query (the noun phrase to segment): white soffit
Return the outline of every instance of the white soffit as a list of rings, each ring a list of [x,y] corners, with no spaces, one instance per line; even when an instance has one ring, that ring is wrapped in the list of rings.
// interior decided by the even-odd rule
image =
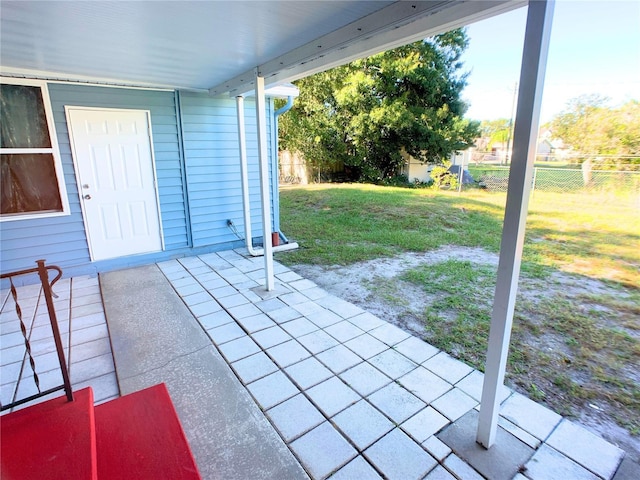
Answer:
[[[0,65],[2,74],[18,75],[22,74],[54,79],[146,86],[205,90],[325,34],[341,27],[388,5],[391,1],[90,1],[24,1],[2,0],[0,7]]]
[[[213,95],[243,91],[254,84],[256,73],[272,84],[294,80],[347,63],[353,60],[375,54],[487,18],[519,8],[527,4],[527,0],[488,1],[478,0],[454,0],[438,1],[427,1],[409,2],[403,1],[397,2],[341,28],[307,43],[217,86],[212,87],[209,91]]]
[[[415,1],[346,0],[340,1],[62,1],[25,1],[3,0],[0,6],[0,74],[117,85],[207,90],[214,95],[252,90],[256,69],[269,85],[290,81],[331,67],[522,6],[527,1],[441,0]]]

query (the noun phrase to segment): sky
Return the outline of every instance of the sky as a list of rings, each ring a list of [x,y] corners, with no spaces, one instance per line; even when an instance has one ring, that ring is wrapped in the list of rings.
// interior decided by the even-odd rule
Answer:
[[[618,105],[632,99],[640,100],[640,0],[608,1],[556,0],[542,104],[541,123],[546,122],[566,108],[567,101],[583,94],[597,94],[611,98],[610,105]],[[463,97],[470,105],[465,117],[478,120],[487,120],[511,117],[515,86],[519,78],[527,9],[520,9],[470,25],[467,30],[471,42],[463,57],[466,70],[470,73]]]

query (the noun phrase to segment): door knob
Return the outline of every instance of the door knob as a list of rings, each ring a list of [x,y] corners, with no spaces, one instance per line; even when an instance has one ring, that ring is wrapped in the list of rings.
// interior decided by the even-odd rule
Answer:
[[[91,195],[87,194],[88,195],[84,195],[83,197],[86,201],[87,200],[91,199]]]

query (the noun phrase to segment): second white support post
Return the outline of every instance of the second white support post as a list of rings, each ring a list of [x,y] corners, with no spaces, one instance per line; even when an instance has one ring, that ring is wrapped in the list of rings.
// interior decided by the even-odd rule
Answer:
[[[511,332],[524,240],[526,220],[538,131],[541,102],[554,2],[550,0],[529,1],[516,118],[513,140],[513,153],[511,162],[496,287],[491,322],[476,441],[487,449],[495,442],[499,409],[499,390],[503,384]]]
[[[263,239],[265,270],[265,286],[267,291],[271,291],[275,289],[274,276],[273,251],[271,232],[271,216],[270,193],[269,162],[267,143],[266,112],[264,85],[264,78],[259,76],[256,70],[255,96],[259,159],[260,184],[261,196]]]

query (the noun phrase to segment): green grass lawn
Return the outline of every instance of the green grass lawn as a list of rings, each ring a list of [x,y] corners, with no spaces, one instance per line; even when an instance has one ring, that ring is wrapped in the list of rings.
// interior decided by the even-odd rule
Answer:
[[[611,419],[635,434],[640,434],[640,388],[637,371],[640,360],[640,215],[632,203],[572,194],[536,192],[530,204],[521,276],[521,288],[527,295],[520,295],[517,303],[508,372],[508,379],[536,400],[545,401],[555,410],[567,415],[577,414],[576,410],[590,403],[604,405]],[[279,255],[277,259],[287,264],[348,265],[358,262],[391,256],[404,252],[424,252],[448,245],[479,247],[496,254],[499,249],[506,194],[469,189],[463,193],[354,184],[325,184],[281,189],[281,228],[289,238],[301,244],[299,250]],[[402,292],[399,282],[414,285],[434,298],[418,315],[424,324],[424,339],[483,371],[497,268],[451,259],[440,263],[417,267],[390,281],[395,285],[376,285],[380,292]],[[579,284],[600,281],[607,287],[606,291],[565,289],[556,273],[567,275]]]
[[[300,249],[281,258],[286,263],[305,263],[323,265],[344,265],[406,251],[426,251],[445,245],[481,247],[493,252],[499,251],[506,194],[473,190],[458,193],[425,189],[410,189],[358,184],[326,184],[282,189],[280,196],[282,230],[300,244]],[[586,196],[537,191],[530,205],[523,267],[525,271],[539,271],[549,267],[602,280],[618,282],[631,287],[640,285],[640,215],[637,208],[630,207],[628,202],[617,204],[613,201],[602,202]]]

